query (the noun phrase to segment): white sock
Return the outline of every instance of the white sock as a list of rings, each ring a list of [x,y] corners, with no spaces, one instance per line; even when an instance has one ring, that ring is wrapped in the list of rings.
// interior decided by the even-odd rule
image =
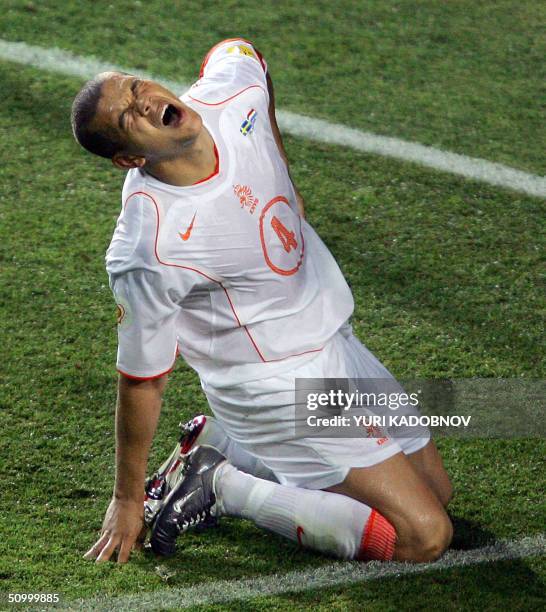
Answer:
[[[220,468],[216,478],[215,486],[220,512],[226,515],[250,519],[257,525],[295,541],[306,547],[345,559],[391,559],[394,549],[395,533],[391,525],[380,515],[369,507],[346,496],[328,492],[289,487],[266,481],[240,471],[227,462]]]
[[[277,479],[274,474],[260,459],[253,455],[236,442],[229,438],[218,422],[214,417],[206,416],[206,424],[198,439],[198,443],[212,446],[221,452],[228,460],[233,465],[240,470],[247,473],[262,479],[277,482]]]

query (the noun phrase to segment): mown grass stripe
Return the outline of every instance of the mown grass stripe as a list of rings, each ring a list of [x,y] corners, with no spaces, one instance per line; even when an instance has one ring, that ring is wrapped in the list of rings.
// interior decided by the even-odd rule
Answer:
[[[482,548],[462,551],[450,550],[437,562],[423,564],[338,562],[315,568],[240,580],[207,582],[192,586],[167,589],[110,598],[102,596],[84,600],[77,600],[62,607],[66,610],[87,610],[102,611],[180,609],[201,605],[249,600],[258,597],[278,595],[291,592],[295,593],[321,588],[336,587],[396,576],[423,574],[428,572],[502,561],[542,556],[546,553],[546,533],[513,541],[503,540]]]
[[[530,174],[504,165],[390,137],[386,137],[286,111],[278,110],[279,124],[282,130],[293,135],[321,142],[349,147],[359,151],[411,162],[442,171],[535,196],[546,197],[546,177]],[[135,71],[91,58],[79,56],[56,48],[46,48],[29,45],[23,42],[12,42],[0,39],[0,59],[16,62],[45,70],[87,79],[102,71],[111,70],[119,70],[130,73]],[[158,80],[175,92],[182,92],[188,88],[188,84],[169,80],[138,70],[139,75]]]

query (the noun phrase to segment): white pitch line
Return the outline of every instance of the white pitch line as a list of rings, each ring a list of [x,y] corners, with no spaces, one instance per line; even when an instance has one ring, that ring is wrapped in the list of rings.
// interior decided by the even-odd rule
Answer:
[[[414,163],[467,178],[506,188],[534,196],[546,197],[546,177],[530,174],[504,165],[390,137],[382,136],[287,111],[278,110],[278,122],[282,130],[293,135],[325,143],[345,146],[364,152]],[[21,42],[12,42],[0,39],[0,59],[19,63],[46,70],[87,79],[102,71],[115,70],[139,74],[147,78],[153,78],[162,82],[171,90],[180,92],[187,90],[190,84],[166,80],[159,76],[155,76],[140,70],[132,70],[87,57],[83,57],[55,48],[45,48],[31,45]]]
[[[486,563],[543,556],[546,552],[546,533],[514,541],[502,540],[492,545],[465,551],[449,550],[438,562],[422,564],[409,564],[396,562],[386,563],[339,562],[304,570],[240,580],[205,582],[201,584],[108,598],[104,596],[65,603],[61,608],[65,610],[90,610],[97,611],[182,609],[198,605],[206,605],[250,600],[258,597],[300,592],[323,588],[336,587],[365,582],[370,580],[429,572]],[[184,565],[181,559],[180,573],[184,573]]]

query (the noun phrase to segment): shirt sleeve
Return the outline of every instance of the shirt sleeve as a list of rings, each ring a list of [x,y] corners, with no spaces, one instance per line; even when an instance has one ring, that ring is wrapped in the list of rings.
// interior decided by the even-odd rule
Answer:
[[[156,378],[172,370],[177,354],[177,341],[176,322],[180,307],[170,296],[163,284],[162,276],[154,271],[139,269],[125,272],[112,280],[112,289],[117,304],[118,326],[118,341],[117,368],[119,372],[130,378],[142,380]]]
[[[267,65],[262,55],[251,42],[241,38],[234,38],[225,40],[212,47],[205,57],[201,66],[200,77],[220,78],[224,81],[230,81],[237,85],[246,86],[258,83],[265,86],[267,91]]]

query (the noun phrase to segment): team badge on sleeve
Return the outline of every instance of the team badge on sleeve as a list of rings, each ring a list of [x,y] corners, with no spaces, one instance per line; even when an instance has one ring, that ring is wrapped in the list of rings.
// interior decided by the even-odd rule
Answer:
[[[251,109],[242,123],[240,129],[240,131],[245,137],[253,131],[257,117],[257,113],[255,109]]]
[[[120,296],[116,296],[116,318],[118,326],[125,327],[131,324],[132,320],[132,316],[129,303],[126,299]]]
[[[117,304],[116,307],[116,315],[117,325],[121,324],[125,316],[126,312],[124,306],[121,304]]]

